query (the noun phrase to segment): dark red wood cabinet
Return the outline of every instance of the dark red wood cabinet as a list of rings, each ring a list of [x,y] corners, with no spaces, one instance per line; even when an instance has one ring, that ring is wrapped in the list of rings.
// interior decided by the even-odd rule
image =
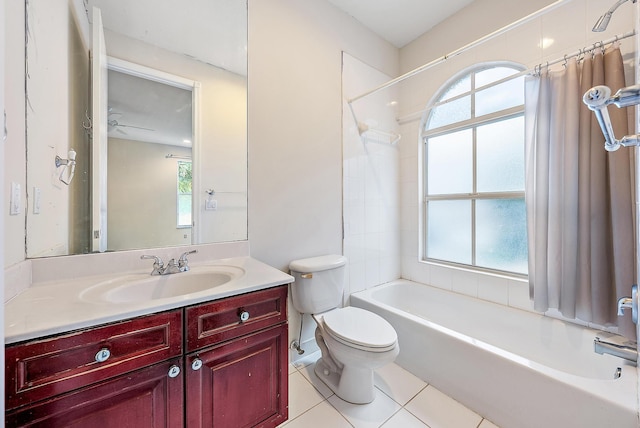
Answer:
[[[287,289],[285,285],[162,313],[150,315],[71,333],[9,346],[6,350],[5,384],[6,392],[6,426],[89,427],[125,428],[130,427],[274,427],[286,421],[288,416],[288,400],[287,373],[288,360],[286,307]]]

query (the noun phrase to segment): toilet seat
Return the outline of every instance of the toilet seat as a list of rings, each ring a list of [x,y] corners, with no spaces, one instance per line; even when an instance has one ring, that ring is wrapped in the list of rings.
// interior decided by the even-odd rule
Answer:
[[[335,340],[353,348],[371,352],[386,352],[392,350],[397,344],[397,335],[393,327],[383,318],[376,314],[360,308],[354,307],[346,307],[339,309],[333,310],[323,314],[322,319],[325,329]]]

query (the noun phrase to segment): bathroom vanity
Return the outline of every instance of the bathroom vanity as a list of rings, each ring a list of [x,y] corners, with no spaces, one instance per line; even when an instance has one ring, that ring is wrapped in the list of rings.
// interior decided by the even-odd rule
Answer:
[[[17,309],[30,302],[47,301],[62,289],[72,290],[68,284],[51,284],[32,288],[7,304],[8,326],[5,375],[6,399],[6,426],[19,427],[35,423],[49,426],[154,427],[252,427],[275,427],[288,419],[287,285],[292,277],[249,258],[224,260],[224,266],[235,265],[246,273],[206,291],[142,302],[98,303],[84,302],[83,307],[93,307],[97,315],[93,321],[83,321],[71,308],[79,300],[67,297],[67,306],[27,317],[37,325],[40,316],[50,316],[57,333],[43,336],[27,326],[29,320],[19,318]],[[101,324],[100,319],[134,312],[148,312]],[[92,324],[85,327],[63,329],[62,318],[72,327],[84,322]],[[256,269],[268,273],[261,284]],[[161,310],[153,311],[154,303]],[[173,280],[184,274],[174,274]]]

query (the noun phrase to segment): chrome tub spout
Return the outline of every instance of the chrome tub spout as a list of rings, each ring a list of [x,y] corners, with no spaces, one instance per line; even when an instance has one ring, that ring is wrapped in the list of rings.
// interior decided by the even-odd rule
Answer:
[[[636,348],[634,347],[603,341],[597,336],[594,340],[594,351],[599,354],[609,354],[633,362],[637,362],[638,358],[638,353]]]

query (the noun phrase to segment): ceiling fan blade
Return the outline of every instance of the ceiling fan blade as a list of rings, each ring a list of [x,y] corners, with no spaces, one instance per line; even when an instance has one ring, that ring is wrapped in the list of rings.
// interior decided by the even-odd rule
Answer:
[[[148,128],[136,126],[123,124],[119,124],[115,126],[122,127],[133,128],[138,129],[150,131],[154,131],[156,130]]]

